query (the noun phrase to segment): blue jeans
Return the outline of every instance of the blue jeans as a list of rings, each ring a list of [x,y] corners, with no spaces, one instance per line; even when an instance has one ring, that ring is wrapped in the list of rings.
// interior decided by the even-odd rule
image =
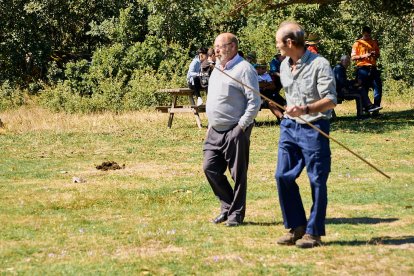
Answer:
[[[279,143],[277,166],[275,175],[284,224],[286,228],[295,228],[299,226],[306,226],[306,233],[317,236],[325,235],[325,222],[327,203],[327,180],[329,175],[331,164],[331,156],[329,140],[307,125],[297,123],[293,120],[289,119],[283,119],[280,126],[281,131]],[[298,178],[305,166],[310,182],[313,202],[308,221],[306,218],[305,212],[296,179]],[[322,119],[311,123],[329,135],[330,122]]]
[[[357,72],[357,79],[361,80],[363,85],[367,92],[372,86],[374,93],[374,104],[378,106],[382,105],[381,104],[382,94],[382,82],[380,72],[376,67],[366,66],[361,66],[363,67],[358,67]]]

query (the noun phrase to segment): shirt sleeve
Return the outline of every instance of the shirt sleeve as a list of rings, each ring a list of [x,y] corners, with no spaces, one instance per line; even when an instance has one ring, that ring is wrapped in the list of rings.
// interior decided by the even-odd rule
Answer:
[[[245,98],[246,96],[247,102],[245,112],[240,119],[238,124],[244,131],[249,125],[253,123],[254,119],[257,115],[260,108],[261,100],[259,93],[258,94],[259,89],[258,76],[256,70],[250,66],[244,73],[242,77],[242,82],[247,86],[243,86],[244,92]]]
[[[318,72],[317,85],[317,89],[320,96],[320,98],[325,98],[329,99],[335,104],[337,104],[337,98],[336,87],[335,78],[332,70],[327,60],[322,60],[320,64]]]
[[[199,71],[199,68],[197,59],[193,59],[189,67],[189,69],[187,75],[187,79],[190,79],[190,77],[194,77],[198,75]]]
[[[345,88],[348,86],[346,72],[340,66],[336,66],[333,71],[334,73],[336,84],[337,88],[340,89]]]
[[[358,42],[355,42],[352,47],[351,57],[353,57],[357,55],[359,55],[358,46]]]

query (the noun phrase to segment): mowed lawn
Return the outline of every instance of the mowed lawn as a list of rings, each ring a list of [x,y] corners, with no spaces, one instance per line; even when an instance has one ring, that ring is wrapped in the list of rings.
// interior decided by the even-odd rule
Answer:
[[[274,178],[279,129],[268,110],[261,111],[251,137],[251,156],[245,224],[239,227],[229,228],[209,222],[219,213],[219,205],[204,176],[202,169],[202,143],[207,129],[198,130],[193,116],[177,114],[171,129],[166,128],[168,115],[154,112],[137,112],[118,115],[112,114],[84,115],[57,114],[35,107],[30,107],[0,113],[0,118],[6,125],[0,131],[0,275],[116,274],[173,275],[280,275],[353,275],[357,274],[402,275],[414,274],[414,108],[407,102],[385,103],[382,117],[358,121],[354,117],[354,103],[348,102],[336,107],[338,119],[332,123],[331,135],[391,176],[390,181],[336,144],[332,143],[332,170],[328,183],[329,197],[327,221],[327,236],[323,238],[324,247],[304,250],[276,245],[277,238],[285,233],[282,221]],[[298,180],[308,215],[311,203],[309,183],[305,171]],[[116,161],[124,169],[104,171],[95,168],[105,161]],[[201,114],[203,124],[208,123],[205,114]]]

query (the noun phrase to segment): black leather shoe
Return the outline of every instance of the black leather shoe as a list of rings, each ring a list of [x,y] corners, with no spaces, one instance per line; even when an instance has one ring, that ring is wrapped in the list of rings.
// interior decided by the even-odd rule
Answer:
[[[228,227],[235,227],[241,225],[241,223],[236,221],[230,220],[232,221],[228,220],[230,221],[227,221],[225,225]]]
[[[214,219],[213,220],[212,222],[216,224],[222,223],[223,222],[227,220],[227,213],[225,212],[226,213],[222,213]]]

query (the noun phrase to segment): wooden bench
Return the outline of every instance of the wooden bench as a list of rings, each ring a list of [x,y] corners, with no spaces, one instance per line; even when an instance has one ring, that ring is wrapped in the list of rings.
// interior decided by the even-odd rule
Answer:
[[[170,106],[156,106],[156,110],[163,113],[169,113],[168,128],[171,128],[175,112],[176,113],[190,113],[194,114],[198,128],[202,128],[201,120],[199,114],[205,112],[205,105],[197,106],[195,103],[193,96],[193,91],[188,88],[173,88],[171,89],[163,89],[156,92],[157,93],[166,93],[172,96],[172,101]],[[177,105],[177,100],[179,96],[184,96],[188,98],[189,105]]]

